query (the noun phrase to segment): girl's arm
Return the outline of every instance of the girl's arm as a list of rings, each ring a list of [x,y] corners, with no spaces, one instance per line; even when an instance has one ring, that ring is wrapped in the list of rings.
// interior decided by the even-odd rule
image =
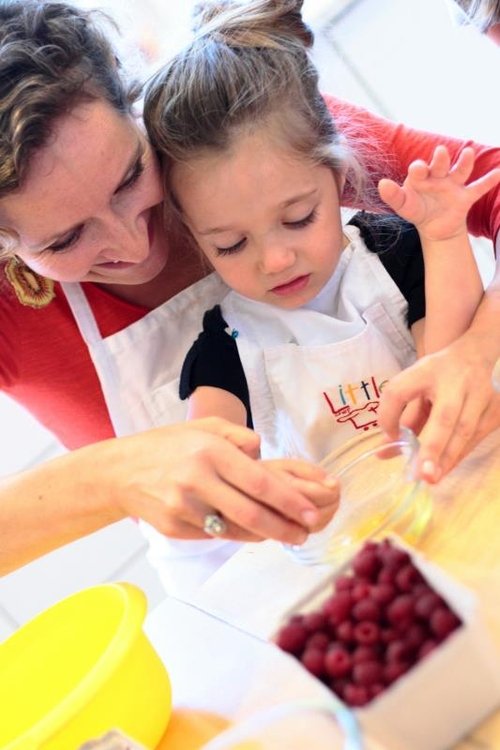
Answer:
[[[198,386],[189,398],[187,418],[190,420],[195,419],[200,419],[212,416],[217,416],[225,419],[238,425],[246,426],[247,422],[247,412],[245,407],[241,400],[234,394],[221,388],[209,386]]]
[[[483,286],[469,240],[466,221],[469,208],[484,194],[500,182],[500,169],[494,170],[474,182],[466,184],[474,166],[474,152],[469,148],[464,149],[456,163],[451,167],[449,154],[445,146],[438,146],[429,163],[419,160],[410,165],[407,176],[402,186],[388,179],[380,180],[379,189],[382,199],[401,216],[415,225],[421,240],[425,266],[425,282],[426,312],[423,345],[418,346],[420,355],[436,352],[451,343],[468,329],[483,294]]]

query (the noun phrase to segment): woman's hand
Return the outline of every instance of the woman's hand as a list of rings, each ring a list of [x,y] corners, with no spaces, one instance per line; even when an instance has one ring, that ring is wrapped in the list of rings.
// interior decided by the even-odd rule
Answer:
[[[203,528],[206,515],[218,511],[228,525],[224,538],[244,541],[271,538],[287,543],[302,544],[310,531],[322,525],[337,497],[337,489],[329,487],[322,469],[302,462],[293,462],[288,472],[277,470],[256,459],[259,452],[259,438],[253,431],[218,418],[210,418],[160,428],[126,437],[106,440],[66,454],[22,473],[0,479],[0,576],[54,549],[129,516],[141,518],[166,535],[182,539],[202,539],[208,537]]]
[[[446,474],[489,433],[500,426],[500,395],[492,388],[492,373],[494,358],[491,338],[481,341],[470,331],[441,351],[424,357],[408,368],[392,378],[383,391],[378,412],[379,424],[391,440],[397,436],[400,424],[412,427],[419,435],[420,445],[418,465],[420,475],[429,482],[437,482]]]
[[[302,544],[310,530],[318,528],[331,511],[315,507],[335,502],[336,492],[320,484],[325,477],[323,470],[303,462],[293,462],[288,472],[280,471],[254,459],[259,449],[258,436],[252,431],[218,418],[208,418],[162,428],[102,444],[100,461],[105,490],[125,515],[140,517],[168,536],[186,539],[201,539],[207,536],[203,530],[205,516],[214,510],[222,515],[227,525],[224,537],[236,540],[258,540],[271,538],[288,543]]]

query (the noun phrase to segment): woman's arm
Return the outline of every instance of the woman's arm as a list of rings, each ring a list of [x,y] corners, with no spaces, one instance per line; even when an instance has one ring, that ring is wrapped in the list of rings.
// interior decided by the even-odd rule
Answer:
[[[420,130],[386,119],[349,102],[325,94],[325,100],[340,130],[353,140],[354,149],[359,141],[365,156],[365,160],[371,175],[374,189],[382,177],[389,177],[400,183],[404,180],[410,163],[418,159],[430,160],[435,148],[441,144],[446,147],[454,164],[464,147],[469,146],[473,149],[475,157],[474,167],[469,180],[474,181],[495,167],[500,167],[500,148],[476,143],[471,140],[465,140]],[[500,186],[498,185],[476,202],[467,216],[468,231],[475,236],[483,236],[500,242]]]
[[[325,506],[332,505],[330,516],[337,504],[338,490],[319,467],[304,463],[301,473],[302,484],[293,482],[254,459],[260,447],[255,432],[218,418],[165,427],[128,437],[103,441],[59,457],[32,470],[0,480],[0,574],[4,574],[56,548],[129,516],[145,519],[163,534],[182,539],[206,539],[203,529],[204,516],[215,509],[224,516],[227,526],[226,538],[238,540],[256,540],[271,538],[290,543],[303,543],[308,532],[324,522]],[[302,492],[309,489],[309,483],[314,484],[314,494]]]

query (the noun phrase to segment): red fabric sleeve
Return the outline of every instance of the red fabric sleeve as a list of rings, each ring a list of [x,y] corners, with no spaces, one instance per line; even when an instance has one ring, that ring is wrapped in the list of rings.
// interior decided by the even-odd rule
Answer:
[[[381,177],[391,177],[400,183],[405,179],[409,163],[419,158],[429,160],[436,145],[443,144],[448,148],[453,162],[464,147],[471,146],[477,155],[471,181],[495,167],[500,167],[500,148],[478,144],[470,140],[463,140],[425,131],[417,130],[376,115],[356,105],[325,94],[325,101],[341,132],[346,128],[355,148],[357,138],[361,140],[366,155],[365,160],[375,185]],[[494,240],[500,231],[500,184],[475,203],[469,213],[468,220],[469,231],[474,235],[481,236]]]

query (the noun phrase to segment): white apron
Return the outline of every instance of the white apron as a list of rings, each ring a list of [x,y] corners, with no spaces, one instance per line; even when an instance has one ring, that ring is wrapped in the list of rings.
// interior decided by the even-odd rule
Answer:
[[[186,421],[187,402],[179,399],[179,376],[183,361],[192,342],[198,335],[204,311],[219,302],[227,292],[227,288],[216,275],[212,274],[183,291],[130,326],[111,336],[102,337],[82,287],[77,283],[61,284],[82,336],[87,345],[98,376],[115,433],[120,437],[163,425]],[[183,595],[200,584],[241,545],[223,540],[175,540],[167,538],[145,522],[139,523],[150,544],[148,556],[169,593]]]
[[[274,306],[249,300],[233,292],[228,293],[221,305],[224,318],[233,332],[248,383],[254,428],[261,437],[262,457],[299,456],[317,462],[334,448],[360,432],[376,427],[380,394],[389,378],[415,360],[414,342],[406,323],[407,302],[375,253],[367,250],[357,228],[349,225],[344,231],[350,240],[331,279],[316,298],[305,307],[297,310],[283,310]]]

